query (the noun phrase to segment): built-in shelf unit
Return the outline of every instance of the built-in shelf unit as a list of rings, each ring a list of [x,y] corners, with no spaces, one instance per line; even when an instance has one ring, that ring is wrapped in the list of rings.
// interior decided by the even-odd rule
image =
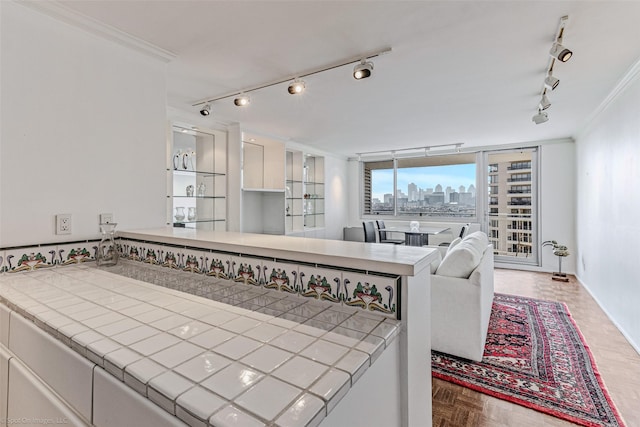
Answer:
[[[226,141],[216,141],[215,134],[191,128],[174,125],[172,128],[167,169],[168,189],[168,223],[176,227],[181,227],[214,230],[226,230]]]
[[[310,231],[325,228],[324,215],[325,211],[324,194],[324,157],[307,154],[296,150],[287,150],[286,155],[285,207],[285,230],[287,234],[305,236]]]

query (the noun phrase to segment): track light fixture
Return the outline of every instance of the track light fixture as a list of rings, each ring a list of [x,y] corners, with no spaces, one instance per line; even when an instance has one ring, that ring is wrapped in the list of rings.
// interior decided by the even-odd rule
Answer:
[[[200,111],[200,114],[203,116],[209,116],[211,112],[211,108],[210,104],[206,104]]]
[[[540,124],[545,122],[549,120],[547,112],[541,111],[543,110],[538,110],[537,114],[533,116],[532,121],[536,124]]]
[[[555,39],[549,52],[551,56],[543,86],[540,100],[538,104],[538,112],[533,116],[532,121],[536,124],[546,123],[549,119],[546,110],[552,105],[547,96],[547,91],[555,90],[559,83],[559,79],[553,76],[553,69],[556,61],[565,62],[571,58],[573,53],[562,45],[562,41],[564,30],[568,20],[568,16],[564,16],[560,18],[560,22]]]
[[[228,98],[234,98],[234,104],[237,106],[245,106],[249,104],[250,100],[247,94],[251,92],[286,83],[289,83],[288,88],[288,92],[293,95],[302,93],[305,89],[305,82],[301,80],[302,78],[356,63],[357,63],[353,70],[353,75],[355,79],[363,79],[372,76],[373,64],[369,60],[392,52],[392,48],[387,48],[337,62],[317,68],[297,73],[291,76],[277,80],[261,84],[238,91],[229,93],[219,96],[207,98],[197,101],[192,104],[193,107],[199,107],[205,105],[199,112],[204,116],[210,115],[211,103]]]
[[[571,51],[558,42],[557,42],[552,45],[552,47],[550,51],[550,55],[555,58],[562,62],[567,62],[572,56],[572,51]]]
[[[353,72],[353,77],[358,80],[370,77],[372,75],[373,67],[373,63],[362,59],[360,63],[355,66]]]
[[[248,95],[244,95],[244,94],[239,96],[234,99],[234,105],[238,106],[240,107],[249,105],[250,101],[250,97]]]
[[[305,82],[301,80],[297,79],[295,81],[291,83],[288,87],[288,93],[294,95],[302,93],[305,89]]]
[[[550,74],[548,74],[544,81],[545,87],[550,90],[554,90],[558,85],[560,80],[556,78]]]
[[[539,104],[539,108],[540,110],[544,110],[548,109],[551,105],[551,103],[546,95],[547,94],[543,94]]]

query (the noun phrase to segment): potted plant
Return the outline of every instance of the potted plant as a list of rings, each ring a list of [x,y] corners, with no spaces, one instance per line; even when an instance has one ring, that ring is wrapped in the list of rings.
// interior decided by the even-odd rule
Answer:
[[[560,281],[568,282],[569,280],[566,274],[562,272],[562,258],[570,255],[567,246],[559,244],[556,240],[549,240],[542,243],[542,247],[551,246],[553,254],[557,256],[559,261],[559,267],[558,272],[552,272],[552,279]]]

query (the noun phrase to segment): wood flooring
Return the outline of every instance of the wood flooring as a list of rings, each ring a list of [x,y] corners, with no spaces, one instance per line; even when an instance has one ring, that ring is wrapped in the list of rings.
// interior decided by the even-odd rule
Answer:
[[[553,281],[549,273],[542,273],[500,269],[495,269],[495,292],[565,302],[590,348],[602,377],[612,399],[626,423],[627,427],[640,427],[640,356],[609,319],[586,290],[571,275],[568,283]],[[433,383],[433,427],[526,427],[571,426],[575,424],[530,409],[434,378]]]

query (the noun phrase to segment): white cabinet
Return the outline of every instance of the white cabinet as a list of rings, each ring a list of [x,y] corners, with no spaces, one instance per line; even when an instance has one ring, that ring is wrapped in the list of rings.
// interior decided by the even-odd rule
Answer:
[[[255,135],[243,133],[242,138],[243,153],[242,172],[242,232],[280,235],[285,233],[284,218],[282,212],[284,204],[285,184],[284,180],[285,170],[285,148],[282,142]]]
[[[324,218],[325,209],[324,198],[324,158],[320,156],[315,156],[294,150],[288,150],[286,154],[285,211],[285,228],[287,234],[311,237],[321,237],[324,233],[318,233],[317,230],[325,227]]]
[[[183,227],[213,230],[226,230],[226,141],[217,141],[216,135],[199,130],[192,129],[185,127],[173,126],[172,133],[169,164],[167,170],[170,190],[169,199],[169,218],[168,223],[178,227]]]

